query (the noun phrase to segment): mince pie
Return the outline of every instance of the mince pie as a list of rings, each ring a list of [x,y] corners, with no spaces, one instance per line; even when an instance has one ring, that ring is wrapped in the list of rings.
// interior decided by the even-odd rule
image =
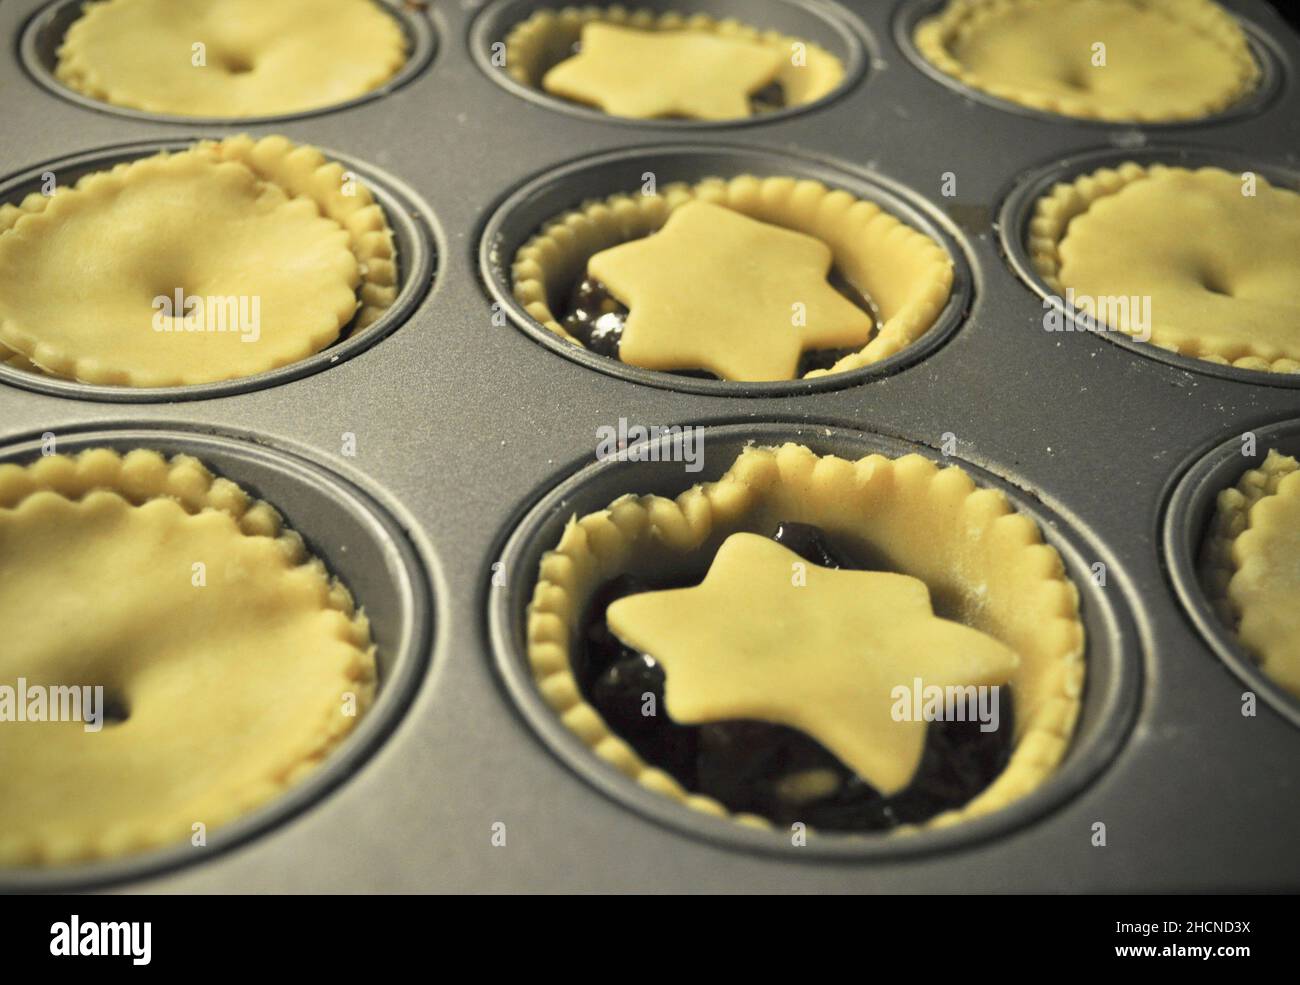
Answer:
[[[862,832],[942,825],[993,811],[1039,786],[1062,759],[1074,729],[1084,677],[1084,638],[1075,587],[1033,520],[1014,511],[1002,493],[977,487],[961,467],[942,468],[918,455],[841,460],[789,445],[744,450],[724,476],[676,497],[624,495],[604,510],[571,520],[558,545],[544,556],[528,617],[528,653],[538,688],[563,721],[602,758],[648,789],[702,811],[757,826],[807,824],[818,829]],[[936,690],[988,698],[991,716],[921,709]]]
[[[188,456],[96,448],[75,456],[45,456],[28,465],[0,464],[0,619],[9,630],[0,670],[0,866],[44,866],[108,858],[184,842],[260,807],[311,774],[372,704],[377,672],[368,621],[347,592],[271,507]],[[53,699],[38,698],[60,688],[90,694],[76,721],[52,714]]]
[[[85,4],[82,16],[69,27],[58,53],[56,76],[72,89],[101,102],[154,113],[196,117],[250,118],[302,112],[345,102],[375,90],[390,80],[406,61],[407,39],[397,20],[376,0],[104,0]]]
[[[1208,167],[1195,169],[1129,162],[1058,184],[1038,201],[1030,228],[1029,247],[1033,266],[1050,288],[1103,327],[1128,334],[1172,352],[1243,369],[1291,373],[1300,371],[1300,303],[1295,288],[1300,282],[1300,192],[1270,184],[1263,176]]]
[[[1202,582],[1218,613],[1265,675],[1300,699],[1300,532],[1300,469],[1295,458],[1271,449],[1263,463],[1243,474],[1235,487],[1220,492],[1201,558]]]
[[[0,204],[0,356],[15,366],[86,383],[141,387],[193,385],[250,376],[307,358],[349,334],[366,330],[394,302],[398,283],[394,237],[383,209],[356,176],[315,148],[275,136],[257,139],[242,135],[131,161],[88,175],[48,196],[34,192],[20,202]]]
[[[917,50],[933,66],[969,87],[1033,109],[1069,116],[1119,122],[1149,123],[1197,119],[1224,110],[1251,94],[1258,87],[1261,73],[1242,29],[1227,11],[1210,0],[950,0],[940,12],[920,23],[913,34]]]
[[[518,250],[512,269],[514,293],[532,318],[565,340],[627,364],[652,370],[749,382],[811,378],[865,367],[897,354],[932,328],[950,298],[953,280],[952,258],[937,242],[869,202],[808,179],[745,176],[669,186],[656,194],[625,194],[590,202],[550,223]]]
[[[594,107],[610,115],[639,119],[681,119],[718,122],[745,118],[818,101],[839,86],[845,74],[840,59],[811,42],[751,27],[731,19],[716,20],[704,14],[659,13],[649,10],[591,6],[541,10],[514,27],[505,41],[506,71],[519,83],[578,104]]]

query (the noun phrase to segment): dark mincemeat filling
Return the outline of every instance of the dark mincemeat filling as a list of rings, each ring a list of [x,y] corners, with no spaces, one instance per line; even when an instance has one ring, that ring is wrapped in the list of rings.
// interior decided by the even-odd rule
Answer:
[[[645,761],[670,773],[688,790],[717,799],[732,812],[754,813],[784,827],[798,821],[823,830],[876,831],[925,820],[966,804],[1004,770],[1011,753],[1014,715],[1009,688],[1000,690],[999,729],[982,733],[978,722],[929,722],[923,757],[910,786],[891,797],[884,797],[813,739],[793,728],[756,721],[728,721],[695,726],[675,724],[666,714],[644,715],[645,693],[653,694],[655,710],[664,710],[664,673],[652,657],[624,646],[607,628],[604,612],[616,599],[650,590],[686,587],[693,582],[646,583],[625,575],[603,586],[589,606],[583,642],[576,656],[577,677],[584,697],[598,710],[610,728],[628,742]],[[825,567],[866,569],[828,543],[819,527],[783,522],[772,537],[810,563]]]
[[[629,309],[611,295],[607,287],[597,279],[585,277],[574,286],[566,307],[562,311],[560,320],[565,330],[591,351],[610,358],[619,359],[619,346]],[[797,379],[816,369],[829,370],[837,361],[859,350],[855,348],[832,348],[807,351],[802,354],[796,372]],[[869,300],[833,270],[827,280],[840,294],[878,321],[877,312]],[[699,378],[718,379],[715,374],[702,370],[679,370],[674,374]]]
[[[785,108],[787,104],[784,88],[779,81],[775,81],[750,95],[749,100],[751,112],[755,115],[774,111]]]

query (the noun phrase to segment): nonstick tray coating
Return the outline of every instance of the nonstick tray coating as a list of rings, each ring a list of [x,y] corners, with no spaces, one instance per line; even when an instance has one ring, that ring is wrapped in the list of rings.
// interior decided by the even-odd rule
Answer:
[[[68,451],[88,432],[149,431],[158,447],[214,448],[213,468],[257,487],[249,455],[270,471],[320,470],[369,516],[374,562],[387,557],[410,590],[412,650],[365,751],[327,766],[331,776],[292,810],[273,807],[236,837],[215,832],[207,849],[182,849],[93,869],[0,874],[0,889],[89,887],[164,892],[602,890],[631,891],[1100,891],[1300,888],[1299,729],[1289,699],[1261,700],[1256,717],[1241,716],[1242,668],[1207,640],[1175,589],[1178,563],[1166,548],[1204,520],[1178,483],[1213,450],[1249,431],[1300,418],[1300,391],[1290,382],[1157,356],[1094,334],[1044,332],[1042,299],[1007,260],[1007,205],[1023,182],[1093,153],[1166,157],[1222,153],[1228,168],[1255,159],[1260,174],[1295,175],[1300,144],[1300,38],[1259,0],[1227,0],[1269,65],[1265,91],[1247,107],[1199,123],[1143,127],[1078,122],[994,104],[935,80],[906,48],[907,27],[935,2],[694,0],[685,6],[759,21],[775,9],[793,34],[812,18],[862,56],[846,89],[810,109],[740,126],[640,125],[556,109],[500,83],[479,44],[499,40],[500,4],[440,2],[412,11],[424,61],[399,85],[348,107],[269,122],[163,122],[67,98],[23,63],[38,46],[19,42],[46,4],[20,0],[1,4],[0,183],[52,162],[128,145],[271,132],[328,149],[380,177],[429,246],[422,288],[401,325],[310,373],[202,399],[118,402],[96,393],[50,394],[0,380],[0,458],[51,431]],[[1105,564],[1104,607],[1115,615],[1116,669],[1132,700],[1099,739],[1106,753],[1063,798],[974,838],[862,852],[770,851],[632,806],[553,753],[516,702],[488,618],[515,587],[506,544],[528,511],[595,458],[598,427],[638,423],[728,425],[711,444],[805,428],[811,444],[943,446],[952,434],[955,453],[1055,521],[1083,562]],[[968,267],[963,318],[922,357],[825,391],[749,395],[640,384],[563,357],[514,324],[484,281],[485,234],[501,206],[545,173],[635,148],[658,160],[705,146],[723,160],[783,156],[858,185],[896,190]],[[281,507],[329,563],[347,573],[313,500],[285,490]],[[683,475],[666,465],[653,482],[681,488]],[[364,605],[393,612],[398,600],[361,597]],[[956,197],[940,194],[946,173],[956,177]],[[1093,846],[1094,824],[1106,825],[1106,847]]]

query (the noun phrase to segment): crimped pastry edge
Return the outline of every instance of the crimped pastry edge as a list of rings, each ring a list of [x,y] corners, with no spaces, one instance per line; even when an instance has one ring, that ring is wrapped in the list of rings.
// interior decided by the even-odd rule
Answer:
[[[1157,10],[1173,20],[1182,21],[1219,44],[1238,70],[1233,86],[1216,98],[1199,105],[1189,105],[1185,111],[1168,115],[1148,113],[1139,108],[1135,113],[1121,113],[1090,105],[1087,100],[1052,95],[998,83],[985,83],[977,73],[967,68],[949,52],[947,45],[956,33],[969,33],[994,18],[1034,4],[1038,0],[950,0],[941,12],[918,23],[912,40],[921,56],[939,71],[970,88],[1028,108],[1071,117],[1112,122],[1157,123],[1199,119],[1226,109],[1250,95],[1259,85],[1261,74],[1244,33],[1231,15],[1216,4],[1202,0],[1139,0],[1137,7]]]
[[[1056,184],[1036,201],[1029,228],[1027,248],[1033,269],[1056,294],[1064,296],[1065,286],[1058,280],[1061,261],[1059,250],[1073,219],[1087,212],[1094,203],[1118,192],[1132,183],[1165,173],[1179,172],[1193,175],[1198,170],[1220,170],[1211,167],[1191,169],[1161,164],[1141,165],[1131,160],[1112,167],[1104,167]],[[1212,363],[1246,370],[1281,373],[1300,373],[1300,353],[1271,360],[1255,355],[1239,356],[1230,360],[1207,344],[1193,352],[1186,346],[1159,342],[1153,329],[1150,344],[1174,353]]]
[[[365,184],[353,175],[348,184],[351,195],[341,193],[348,170],[313,146],[295,144],[279,134],[257,139],[243,133],[217,141],[204,139],[185,149],[143,156],[83,175],[71,188],[58,188],[52,196],[31,192],[19,203],[0,203],[0,236],[26,216],[41,213],[55,195],[81,191],[107,174],[123,181],[135,164],[193,153],[205,156],[215,161],[243,164],[259,179],[279,186],[290,198],[305,197],[313,201],[322,215],[338,224],[347,233],[349,249],[357,261],[361,281],[355,291],[359,303],[351,318],[341,324],[335,340],[352,324],[351,335],[361,332],[378,320],[397,298],[399,278],[394,234],[383,210]],[[39,334],[12,324],[0,324],[0,362],[27,372],[84,382],[101,382],[82,377],[76,356],[50,358],[39,355]],[[34,340],[26,352],[4,342],[4,335]],[[324,350],[316,347],[303,358]],[[128,379],[124,386],[137,386]]]
[[[1211,605],[1220,619],[1238,641],[1245,647],[1239,633],[1243,612],[1241,606],[1231,595],[1231,585],[1240,567],[1236,547],[1238,539],[1251,528],[1251,513],[1258,504],[1276,495],[1283,480],[1300,470],[1297,460],[1271,448],[1265,459],[1258,467],[1244,470],[1236,484],[1221,491],[1216,498],[1214,511],[1202,543],[1198,566],[1199,581]],[[1262,655],[1247,648],[1253,660],[1262,665]]]

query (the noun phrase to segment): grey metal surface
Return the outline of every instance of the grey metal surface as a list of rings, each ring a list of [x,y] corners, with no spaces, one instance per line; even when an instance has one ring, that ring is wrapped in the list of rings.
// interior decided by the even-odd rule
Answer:
[[[909,13],[886,1],[810,5],[843,11],[871,57],[863,77],[842,95],[811,111],[737,128],[645,127],[552,110],[495,83],[468,50],[477,3],[435,3],[429,14],[439,39],[432,65],[392,93],[350,108],[261,126],[181,126],[97,112],[55,95],[21,69],[16,40],[38,3],[0,1],[0,32],[11,41],[0,66],[0,175],[126,142],[274,132],[331,149],[397,178],[431,211],[438,272],[434,287],[400,328],[349,359],[281,385],[203,400],[123,405],[0,386],[0,435],[5,442],[108,426],[171,427],[226,434],[317,463],[372,496],[405,530],[433,585],[434,632],[427,670],[395,726],[341,784],[268,830],[183,866],[116,882],[113,888],[164,892],[424,890],[1080,890],[1297,888],[1300,862],[1291,834],[1300,820],[1296,765],[1300,731],[1265,701],[1254,719],[1240,715],[1242,684],[1185,616],[1168,579],[1161,545],[1165,505],[1178,478],[1201,454],[1246,430],[1300,415],[1297,390],[1173,365],[1092,334],[1043,332],[1041,299],[1005,263],[994,218],[1017,177],[1089,149],[1138,150],[1155,139],[1250,155],[1292,170],[1300,147],[1299,41],[1262,2],[1233,0],[1279,55],[1277,90],[1257,112],[1179,128],[1088,125],[997,108],[932,80],[897,44],[894,19]],[[594,456],[598,430],[623,418],[642,424],[786,422],[863,430],[935,448],[952,431],[959,457],[1001,478],[1053,513],[1108,568],[1107,599],[1131,611],[1137,639],[1122,654],[1142,679],[1137,717],[1102,772],[1063,802],[974,844],[831,860],[722,844],[650,820],[591,786],[536,737],[495,669],[486,621],[493,562],[525,510]],[[629,382],[563,358],[499,317],[479,273],[480,240],[489,215],[515,188],[578,156],[647,145],[703,142],[814,158],[863,181],[877,178],[907,187],[967,256],[974,292],[969,314],[943,346],[895,374],[824,393],[762,398],[692,394]],[[957,176],[957,197],[939,195],[945,171]],[[1106,823],[1107,847],[1092,846],[1092,824]],[[343,433],[356,435],[356,457],[343,454]],[[492,844],[495,823],[505,824],[506,846]]]

